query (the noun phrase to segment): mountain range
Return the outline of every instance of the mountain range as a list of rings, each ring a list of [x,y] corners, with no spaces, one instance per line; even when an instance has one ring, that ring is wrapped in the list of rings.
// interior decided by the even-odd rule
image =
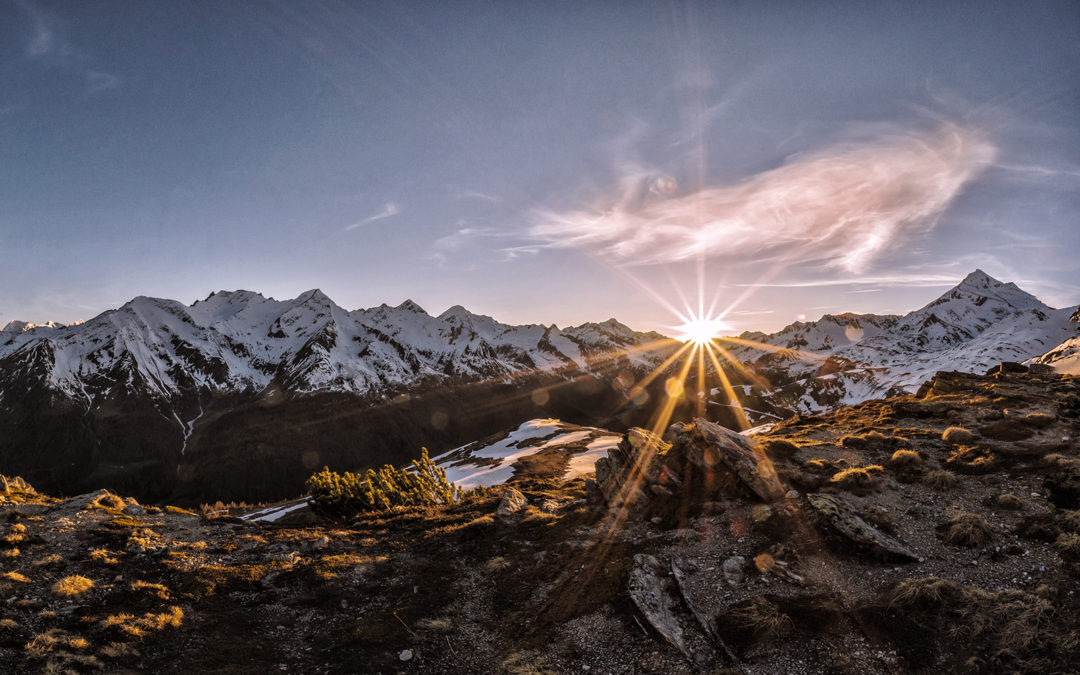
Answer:
[[[297,493],[305,476],[321,465],[350,469],[411,459],[423,445],[442,452],[535,417],[559,417],[575,424],[621,429],[650,423],[653,401],[664,395],[662,376],[643,389],[634,385],[673,354],[679,344],[659,334],[636,332],[613,319],[564,329],[551,325],[507,325],[457,306],[433,317],[412,301],[349,312],[315,289],[283,302],[248,291],[218,292],[192,304],[141,296],[89,320],[70,325],[11,322],[0,332],[0,464],[55,492],[67,493],[108,485],[149,500],[166,498],[183,503],[226,498],[275,499]],[[740,365],[726,368],[754,422],[818,412],[867,399],[913,391],[940,369],[981,372],[1003,361],[1039,360],[1052,366],[1075,362],[1080,308],[1053,309],[1017,287],[976,270],[943,296],[906,315],[842,314],[791,324],[777,333],[746,333],[725,342]],[[733,424],[729,402],[719,390],[711,390],[709,417]],[[684,401],[675,418],[691,414],[691,401]]]

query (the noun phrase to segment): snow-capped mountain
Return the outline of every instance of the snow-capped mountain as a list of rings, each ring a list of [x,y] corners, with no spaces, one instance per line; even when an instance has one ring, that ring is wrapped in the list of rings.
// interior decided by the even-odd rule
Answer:
[[[657,363],[663,356],[638,349],[662,336],[635,332],[614,320],[562,330],[555,326],[530,325],[510,326],[455,306],[435,318],[413,302],[351,311],[344,310],[317,289],[281,302],[249,291],[219,292],[189,306],[173,300],[140,297],[76,326],[10,323],[0,335],[0,392],[4,391],[4,374],[36,369],[54,389],[89,406],[118,387],[165,400],[188,393],[259,392],[273,383],[293,393],[329,390],[369,395],[390,393],[426,383],[511,377],[522,372],[590,371],[596,356],[618,351],[642,366]]]
[[[433,317],[413,302],[348,311],[316,289],[289,300],[275,300],[250,291],[219,292],[189,306],[172,300],[141,297],[75,326],[10,323],[0,334],[0,466],[67,494],[109,484],[149,499],[275,499],[294,494],[309,473],[323,464],[347,470],[412,459],[423,446],[442,451],[536,416],[555,415],[588,424],[644,423],[648,410],[633,408],[629,385],[662,362],[678,345],[655,333],[638,333],[613,320],[561,329],[553,325],[507,325],[457,306]]]
[[[817,322],[796,323],[773,335],[744,334],[741,338],[771,345],[781,351],[764,351],[737,343],[733,351],[773,384],[771,390],[755,392],[772,405],[801,412],[813,412],[900,392],[913,392],[937,371],[950,370],[982,373],[1001,361],[1023,361],[1044,354],[1048,349],[1080,334],[1079,308],[1053,309],[1011,283],[1003,283],[977,269],[951,290],[925,306],[902,317],[866,315],[827,315]]]

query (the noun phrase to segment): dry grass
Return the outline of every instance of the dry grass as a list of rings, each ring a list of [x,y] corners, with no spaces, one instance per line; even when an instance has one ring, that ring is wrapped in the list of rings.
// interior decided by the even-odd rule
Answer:
[[[17,548],[12,548],[0,552],[0,557],[9,558],[14,558],[20,555],[21,551]]]
[[[1064,559],[1073,561],[1080,560],[1080,534],[1071,532],[1067,532],[1059,535],[1054,543],[1054,547]]]
[[[1035,428],[1045,428],[1051,425],[1056,421],[1056,417],[1047,413],[1035,412],[1024,416],[1021,421],[1026,424]]]
[[[55,595],[63,597],[76,597],[88,591],[94,587],[94,582],[89,578],[79,575],[72,575],[63,578],[54,583],[50,591]]]
[[[32,565],[40,567],[56,565],[63,563],[65,559],[59,554],[48,554],[32,562]]]
[[[965,428],[956,426],[951,426],[944,431],[942,435],[943,441],[950,444],[962,444],[974,442],[976,437],[974,433]]]
[[[997,496],[994,503],[1000,508],[1012,510],[1019,510],[1023,508],[1023,501],[1018,497],[1010,493],[1004,493]]]
[[[862,467],[854,467],[840,471],[833,475],[829,484],[846,489],[856,491],[864,491],[872,489],[876,486],[875,475],[884,471],[883,467],[879,465],[871,465]]]
[[[489,559],[485,564],[486,572],[493,573],[510,568],[512,564],[510,560],[501,556],[500,556]]]
[[[123,613],[108,616],[98,622],[99,626],[104,629],[115,628],[125,635],[135,638],[140,638],[150,633],[160,631],[167,627],[179,627],[183,622],[184,614],[181,608],[176,606],[170,606],[167,611],[160,613],[149,612],[137,617],[131,614]]]
[[[992,531],[984,518],[978,514],[968,513],[960,513],[943,526],[944,531],[943,540],[949,544],[973,548],[984,546],[992,540]]]
[[[908,471],[915,471],[923,469],[925,465],[921,457],[917,452],[910,450],[897,450],[892,455],[888,461],[889,466],[897,470]]]
[[[533,650],[512,652],[502,663],[502,672],[506,675],[556,675],[555,671],[551,670],[538,652]]]
[[[21,583],[28,583],[32,580],[30,578],[18,572],[14,571],[9,571],[11,572],[4,573],[1,578],[5,580],[10,581]]]
[[[90,559],[96,562],[108,565],[115,565],[119,563],[118,558],[112,556],[109,550],[103,548],[99,548],[90,552]]]
[[[14,620],[9,618],[0,619],[0,629],[5,630],[14,630],[18,628],[19,624]]]
[[[126,504],[122,498],[112,493],[106,492],[93,500],[86,505],[85,509],[101,509],[112,512],[116,512],[125,508]]]
[[[453,629],[453,622],[448,618],[441,617],[423,620],[417,625],[422,629],[440,633],[450,633]]]
[[[755,596],[746,606],[738,608],[732,612],[732,616],[742,623],[757,635],[763,637],[768,637],[784,633],[794,627],[791,619],[781,611],[779,606],[764,596]]]
[[[928,486],[937,490],[943,490],[954,486],[958,483],[958,479],[952,472],[940,470],[934,470],[927,473],[923,478],[923,482]]]
[[[959,586],[955,582],[935,577],[926,577],[906,580],[898,584],[891,593],[890,604],[898,606],[935,606],[940,604],[947,598],[952,596],[959,590]]]
[[[139,580],[133,582],[129,585],[130,590],[165,601],[170,599],[170,592],[168,588],[161,584],[148,582]]]

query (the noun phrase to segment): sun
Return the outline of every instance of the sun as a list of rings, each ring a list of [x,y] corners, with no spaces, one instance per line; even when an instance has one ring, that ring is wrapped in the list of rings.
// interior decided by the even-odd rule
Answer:
[[[731,328],[730,324],[717,318],[709,317],[694,317],[674,329],[678,331],[677,340],[699,346],[705,344],[722,335]]]

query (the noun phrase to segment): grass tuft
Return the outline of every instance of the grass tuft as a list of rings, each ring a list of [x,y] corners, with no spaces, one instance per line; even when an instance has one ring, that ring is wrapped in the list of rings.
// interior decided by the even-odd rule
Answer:
[[[79,575],[72,575],[63,578],[54,583],[51,590],[54,595],[65,597],[76,597],[88,591],[94,587],[94,582],[89,578]]]

